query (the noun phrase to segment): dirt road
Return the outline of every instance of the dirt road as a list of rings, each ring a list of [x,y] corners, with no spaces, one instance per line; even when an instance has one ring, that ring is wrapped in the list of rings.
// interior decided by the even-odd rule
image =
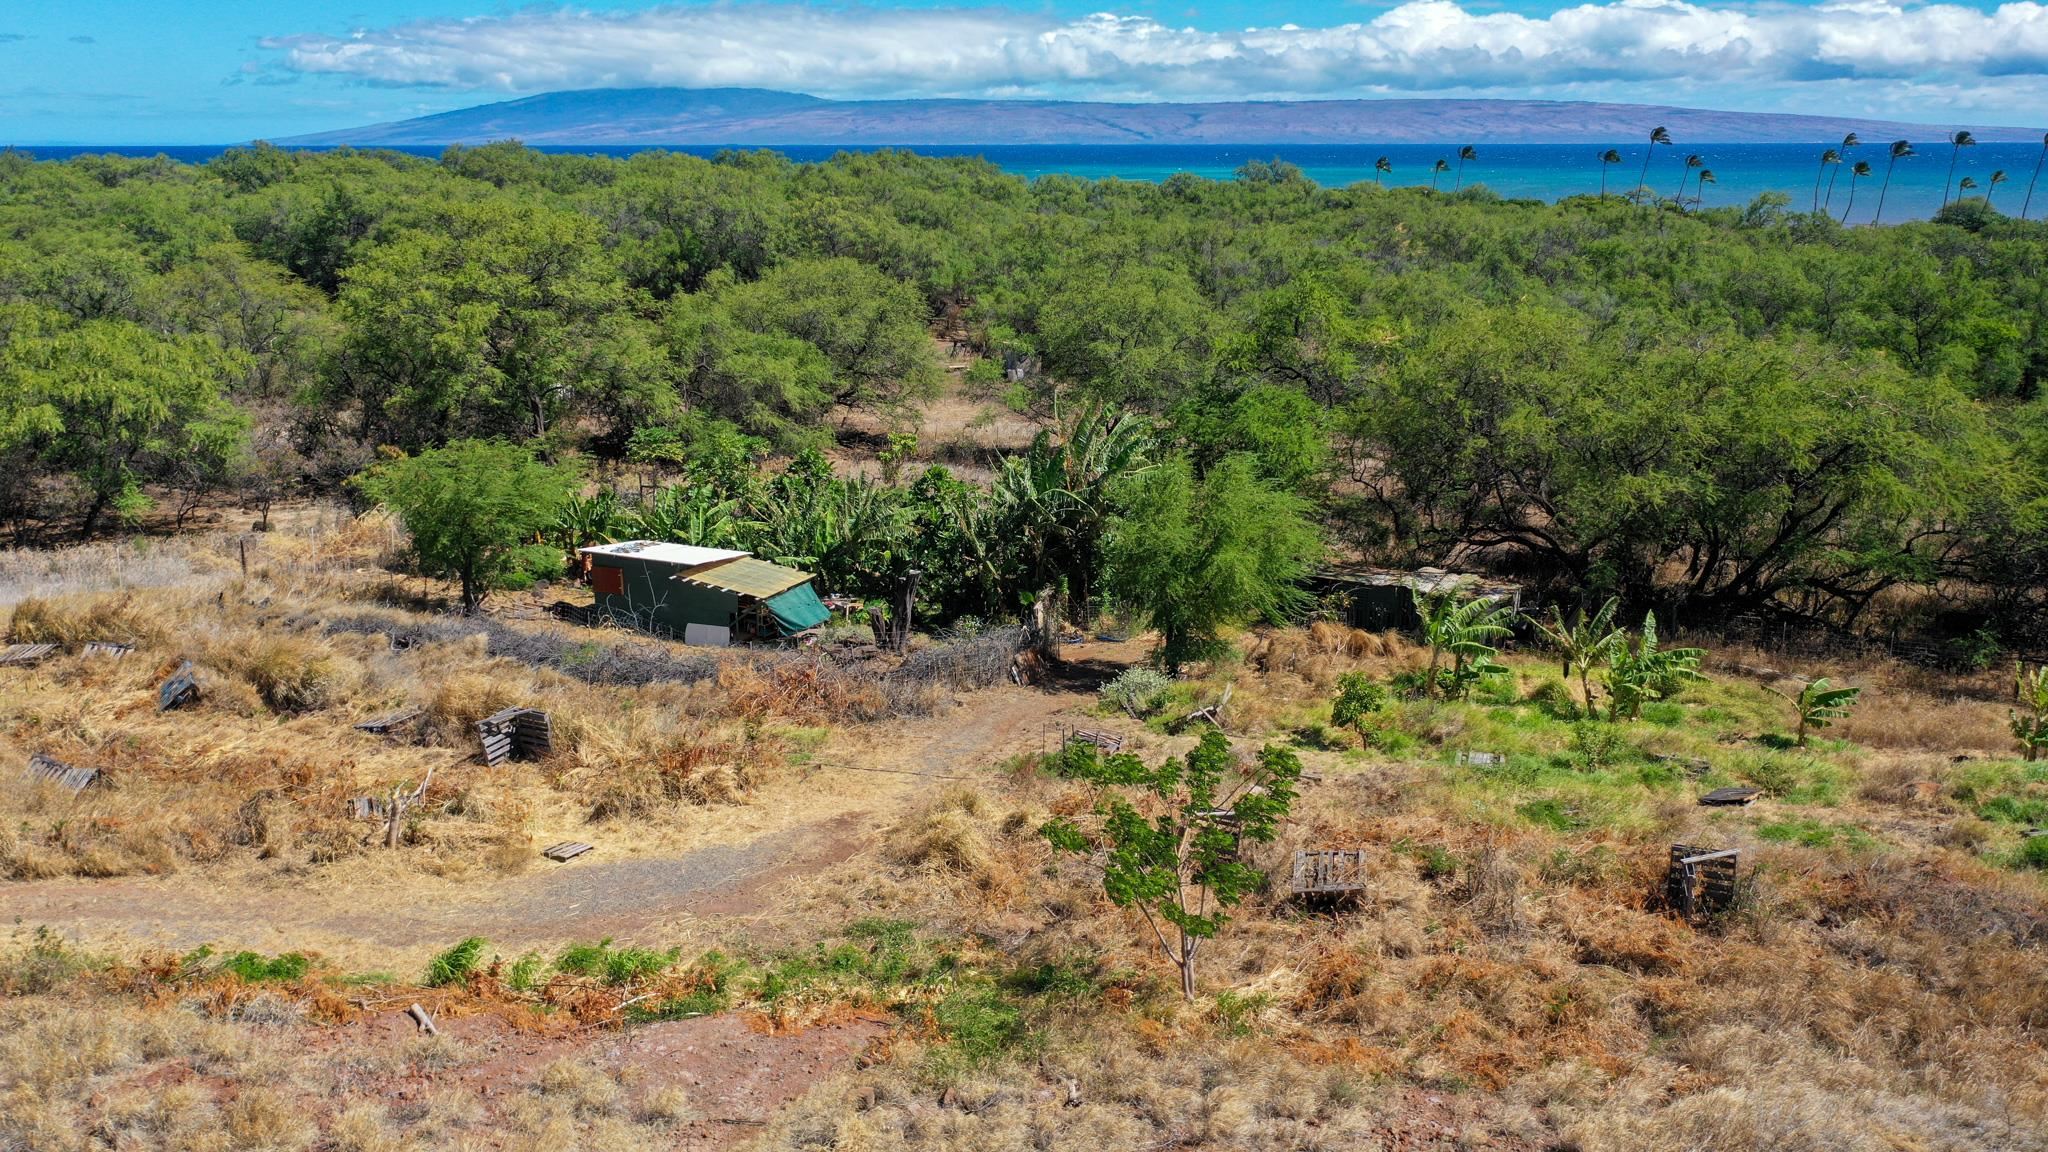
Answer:
[[[183,951],[204,944],[233,949],[320,951],[336,961],[374,966],[409,964],[465,935],[484,935],[502,950],[514,950],[610,936],[623,942],[670,943],[688,936],[693,921],[747,916],[771,910],[779,883],[835,865],[857,854],[906,807],[929,795],[941,776],[984,776],[1001,759],[1035,747],[1055,715],[1088,701],[1082,693],[1005,687],[976,693],[945,715],[877,730],[857,730],[840,746],[827,745],[815,766],[765,789],[700,847],[676,854],[636,854],[628,834],[579,831],[600,849],[566,865],[538,865],[521,874],[451,882],[376,859],[352,861],[303,874],[193,869],[166,876],[0,883],[0,921],[19,931],[47,926],[78,940],[139,942]]]

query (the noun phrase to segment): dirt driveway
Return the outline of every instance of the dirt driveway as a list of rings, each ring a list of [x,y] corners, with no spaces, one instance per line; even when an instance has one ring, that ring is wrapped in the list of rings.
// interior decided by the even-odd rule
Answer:
[[[626,943],[672,943],[691,934],[692,921],[744,917],[770,911],[780,882],[829,867],[859,854],[906,807],[925,799],[946,777],[981,777],[1003,758],[1037,747],[1057,715],[1088,702],[1082,692],[1004,687],[974,694],[943,716],[858,733],[843,747],[827,747],[818,765],[759,794],[733,818],[705,835],[714,841],[681,853],[638,854],[630,842],[604,842],[597,851],[564,865],[539,865],[519,875],[450,881],[375,861],[332,866],[312,875],[224,873],[198,868],[166,876],[0,883],[0,921],[19,931],[48,926],[78,940],[152,944],[182,951],[203,944],[236,949],[318,951],[339,962],[379,967],[410,964],[462,937],[482,934],[501,949],[514,950],[610,936]]]

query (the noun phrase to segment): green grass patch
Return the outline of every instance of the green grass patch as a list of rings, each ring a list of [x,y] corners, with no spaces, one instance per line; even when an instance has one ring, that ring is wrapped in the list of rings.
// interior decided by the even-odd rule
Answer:
[[[1755,830],[1760,839],[1780,843],[1794,843],[1813,848],[1828,848],[1839,844],[1853,851],[1868,851],[1878,847],[1878,842],[1867,832],[1858,826],[1825,823],[1808,818],[1798,818],[1791,820],[1762,824]]]
[[[614,948],[609,937],[594,944],[568,946],[555,960],[554,967],[561,972],[599,980],[607,985],[620,986],[631,984],[658,974],[675,963],[679,957],[679,950],[664,952],[638,948]]]
[[[481,937],[469,937],[432,958],[426,971],[424,983],[431,987],[443,987],[461,983],[482,964],[486,941]]]

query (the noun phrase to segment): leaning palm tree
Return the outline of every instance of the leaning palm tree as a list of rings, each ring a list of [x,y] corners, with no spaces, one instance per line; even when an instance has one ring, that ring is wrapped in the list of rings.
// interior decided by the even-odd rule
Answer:
[[[1693,172],[1704,168],[1704,158],[1699,154],[1688,154],[1685,158],[1678,191],[1672,202],[1682,211],[1685,205],[1684,185],[1690,178]]]
[[[1459,148],[1457,171],[1454,183],[1454,191],[1462,186],[1462,170],[1465,162],[1469,160],[1476,160],[1477,156],[1475,147],[1471,145],[1466,145]]]
[[[1841,221],[1844,225],[1853,207],[1853,202],[1858,179],[1869,176],[1873,173],[1870,164],[1864,161],[1857,161],[1852,168],[1852,181],[1849,195]]]
[[[1649,142],[1635,195],[1638,201],[1642,200],[1647,178],[1647,170],[1656,145],[1671,145],[1673,141],[1666,127],[1657,125],[1650,134]]]
[[[1896,140],[1889,146],[1889,159],[1880,195],[1880,202],[1873,218],[1873,226],[1880,221],[1893,169],[1898,159],[1910,157],[1916,154],[1908,140]]]
[[[1703,206],[1703,191],[1705,185],[1717,183],[1712,169],[1703,169],[1698,174],[1696,182],[1696,193],[1693,200],[1695,210]]]
[[[1996,189],[1999,185],[2008,181],[2008,176],[2004,170],[1994,170],[1989,179],[1985,200],[1988,208]]]
[[[1842,154],[1834,148],[1828,148],[1821,155],[1812,197],[1812,210],[1815,214],[1821,211],[1821,178],[1830,171],[1832,165],[1838,167],[1842,161]]]
[[[1382,175],[1392,173],[1392,166],[1388,157],[1382,156],[1376,159],[1374,166],[1376,186],[1380,186]]]
[[[1962,179],[1957,187],[1956,203],[1960,204],[1967,198],[1966,193],[1977,188],[1978,185],[1974,178],[1966,175]]]
[[[2030,181],[2027,196],[2023,203],[2021,219],[2025,220],[2028,214],[2034,189],[2041,171],[2043,160],[2048,160],[2048,134],[2044,134],[2041,153],[2037,157],[2037,162]]]
[[[1432,173],[1431,192],[1437,191],[1438,180],[1442,172],[1450,170],[1450,163],[1445,159],[1439,158],[1432,167]]]
[[[1604,201],[1608,165],[1621,163],[1622,158],[1618,150],[1610,149],[1600,154],[1601,172],[1600,196]],[[2048,139],[2044,139],[2044,155],[2048,155]]]
[[[1845,161],[1850,149],[1860,146],[1861,141],[1856,133],[1852,132],[1845,135],[1839,149],[1839,156]],[[1831,207],[1832,190],[1839,172],[1839,163],[1835,170],[1830,173],[1827,191],[1823,199],[1821,207],[1824,213]]]
[[[1943,204],[1944,208],[1949,201],[1950,188],[1954,179],[1954,172],[1961,147],[1974,146],[1977,142],[1968,130],[1958,130],[1950,135],[1949,140],[1952,146],[1952,156],[1947,178],[1945,179]]]

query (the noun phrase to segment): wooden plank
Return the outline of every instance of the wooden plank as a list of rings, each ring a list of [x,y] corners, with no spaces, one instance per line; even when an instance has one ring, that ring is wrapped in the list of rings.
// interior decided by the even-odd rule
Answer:
[[[353,725],[355,729],[375,734],[388,734],[395,729],[409,724],[421,717],[424,713],[422,708],[413,707]]]
[[[125,643],[106,641],[90,641],[84,647],[83,654],[89,656],[101,656],[113,658],[125,657],[134,651],[134,645]]]
[[[1699,798],[1698,804],[1708,806],[1737,806],[1750,804],[1764,793],[1761,789],[1750,787],[1724,787],[1712,790]]]
[[[545,858],[558,862],[565,862],[593,850],[593,845],[574,841],[555,844],[543,850],[542,854]]]
[[[1508,758],[1503,754],[1481,751],[1459,751],[1456,756],[1456,764],[1460,766],[1487,767],[1501,766],[1506,764]]]

